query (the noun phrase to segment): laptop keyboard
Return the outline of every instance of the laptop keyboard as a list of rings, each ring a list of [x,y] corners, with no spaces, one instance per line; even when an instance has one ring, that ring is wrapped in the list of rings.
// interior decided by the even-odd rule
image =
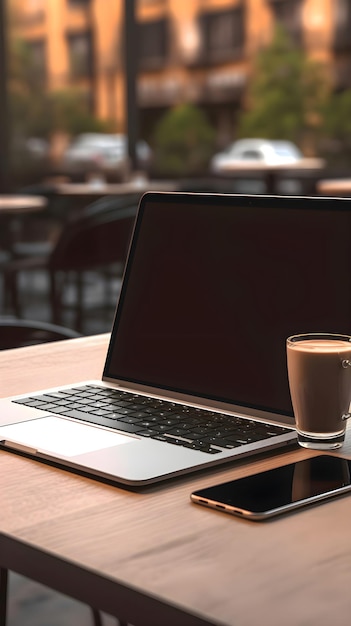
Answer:
[[[197,450],[210,454],[218,454],[223,449],[230,449],[290,432],[287,428],[258,422],[249,419],[230,416],[225,414],[159,399],[94,385],[87,385],[19,399],[13,402],[39,409],[48,412],[130,433]]]

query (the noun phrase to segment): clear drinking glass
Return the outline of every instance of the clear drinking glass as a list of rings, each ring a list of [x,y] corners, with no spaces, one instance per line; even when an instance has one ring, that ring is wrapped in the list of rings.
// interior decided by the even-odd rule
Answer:
[[[346,421],[350,416],[351,390],[351,336],[323,333],[309,333],[289,337],[286,342],[289,385],[299,443],[302,447],[315,449],[328,450],[342,447],[345,437]]]

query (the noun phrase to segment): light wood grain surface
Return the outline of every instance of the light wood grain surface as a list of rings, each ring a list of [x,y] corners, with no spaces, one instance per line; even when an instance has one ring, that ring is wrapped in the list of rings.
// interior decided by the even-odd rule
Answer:
[[[326,179],[318,181],[316,185],[318,193],[329,196],[347,196],[351,195],[351,178],[349,179]]]
[[[174,191],[176,188],[176,183],[171,181],[151,181],[142,179],[139,181],[132,181],[124,183],[107,183],[103,181],[83,183],[61,183],[55,185],[56,192],[60,195],[71,196],[86,196],[118,195],[140,193],[141,194],[148,191]]]
[[[0,194],[0,213],[13,214],[19,213],[34,212],[42,210],[47,206],[47,200],[44,196],[8,195]]]
[[[221,164],[221,171],[229,173],[232,172],[248,172],[252,171],[253,172],[258,171],[263,173],[284,171],[289,172],[294,172],[307,170],[321,170],[325,165],[324,159],[314,158],[303,158],[294,162],[288,163],[280,162],[282,163],[265,163],[253,160],[230,162]]]
[[[254,523],[202,508],[190,502],[189,495],[194,489],[313,455],[301,449],[296,449],[254,458],[138,491],[131,491],[106,484],[0,450],[0,564],[116,615],[132,624],[161,625],[213,624],[245,626],[347,625],[351,614],[351,595],[349,590],[351,579],[351,497],[345,497],[264,523]],[[2,396],[28,392],[43,387],[101,377],[108,337],[98,336],[0,352],[0,392]],[[350,433],[341,454],[351,459]]]

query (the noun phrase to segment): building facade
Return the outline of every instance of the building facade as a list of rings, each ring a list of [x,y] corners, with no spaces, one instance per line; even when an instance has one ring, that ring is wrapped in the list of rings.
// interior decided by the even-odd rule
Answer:
[[[327,63],[335,91],[351,87],[351,0],[9,0],[17,33],[31,45],[34,59],[48,89],[60,89],[72,86],[79,87],[85,95],[93,112],[100,118],[114,121],[116,130],[126,131],[126,94],[124,41],[126,37],[125,2],[133,2],[135,18],[134,38],[132,44],[136,65],[136,96],[140,135],[147,139],[161,114],[178,103],[190,102],[203,107],[216,128],[219,145],[225,145],[235,134],[235,122],[248,82],[255,52],[270,41],[276,23],[281,22],[295,40],[310,56]]]

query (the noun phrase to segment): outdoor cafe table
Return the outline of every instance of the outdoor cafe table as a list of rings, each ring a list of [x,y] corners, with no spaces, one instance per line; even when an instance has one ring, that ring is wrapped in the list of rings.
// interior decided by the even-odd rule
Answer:
[[[139,193],[143,193],[147,191],[176,191],[176,184],[172,181],[151,181],[142,179],[123,183],[106,183],[98,181],[97,183],[92,182],[80,183],[60,183],[53,186],[57,194],[65,196],[82,197],[90,196],[94,197],[98,197],[106,195],[119,195]]]
[[[139,196],[148,191],[176,191],[176,184],[171,181],[151,181],[142,179],[123,183],[107,183],[99,181],[96,183],[92,182],[78,183],[57,183],[52,185],[57,195],[64,203],[63,215],[68,216],[74,213],[78,213],[88,205],[106,196],[114,196],[118,197],[135,195]]]
[[[13,194],[0,194],[0,228],[1,242],[3,249],[10,253],[13,245],[16,240],[21,229],[21,219],[23,215],[43,211],[47,205],[47,200],[44,196]]]
[[[317,192],[322,195],[331,196],[351,196],[351,178],[346,178],[340,179],[327,179],[321,180],[317,182]]]
[[[349,623],[351,612],[351,496],[346,496],[262,523],[251,522],[192,504],[188,496],[195,489],[313,456],[317,453],[294,447],[283,451],[239,460],[229,465],[187,476],[135,491],[95,480],[0,449],[0,491],[1,495],[0,546],[1,587],[3,607],[7,569],[15,571],[113,615],[134,626],[283,626],[344,626]],[[2,396],[30,392],[50,386],[100,378],[108,343],[108,335],[100,335],[0,352],[0,392]],[[350,430],[345,445],[337,454],[351,458]]]
[[[4,214],[12,216],[25,213],[40,211],[46,207],[47,203],[47,199],[43,196],[8,194],[0,194],[0,215]]]
[[[282,163],[270,164],[252,160],[228,163],[221,166],[221,175],[226,177],[231,176],[236,179],[248,177],[251,178],[257,176],[262,177],[266,186],[266,193],[273,194],[277,192],[277,182],[279,178],[288,177],[286,176],[304,179],[307,176],[319,174],[325,166],[324,160],[317,158],[304,158],[292,163]]]

